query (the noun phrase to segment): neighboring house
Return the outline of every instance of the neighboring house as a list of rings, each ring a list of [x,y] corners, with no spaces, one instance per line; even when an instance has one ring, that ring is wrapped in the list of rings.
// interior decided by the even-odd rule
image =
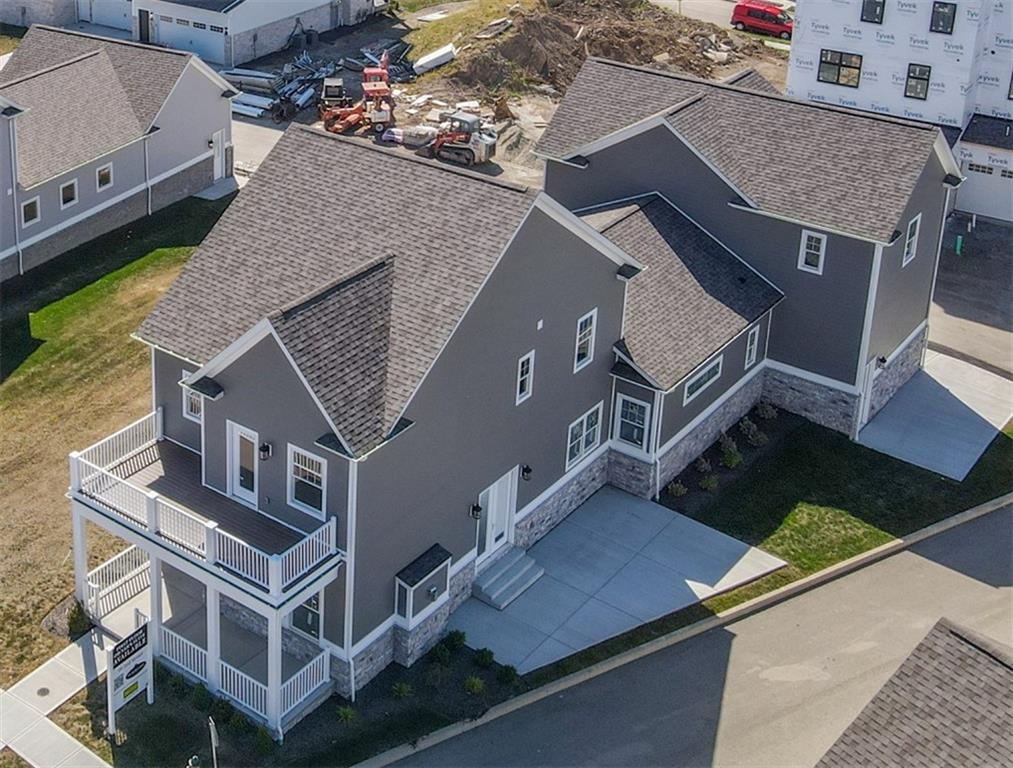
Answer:
[[[212,185],[218,179],[231,174],[230,86],[193,55],[36,25],[30,29],[0,75],[0,175],[8,192],[0,203],[0,280],[21,274],[74,247]]]
[[[234,66],[287,47],[293,35],[310,29],[323,32],[339,26],[358,23],[373,12],[373,0],[133,0],[134,38],[139,40],[195,52],[210,63],[228,66]]]
[[[946,192],[956,165],[937,128],[792,101],[767,92],[591,60],[583,67],[539,146],[548,159],[545,193],[299,125],[289,129],[136,334],[152,351],[152,413],[70,459],[77,594],[95,620],[111,628],[133,604],[153,620],[157,653],[282,732],[333,687],[350,696],[390,663],[412,664],[437,640],[481,573],[513,547],[527,548],[606,483],[650,498],[762,397],[850,435],[920,366]],[[398,191],[397,226],[374,228],[375,200],[344,179],[381,178]],[[132,546],[89,572],[86,520],[112,532]],[[840,151],[842,135],[867,143],[871,151],[856,157]],[[148,584],[158,584],[166,600],[145,599]],[[253,654],[267,665],[243,664]]]
[[[966,179],[954,200],[957,210],[1013,221],[1013,66],[1013,13],[1008,2],[1000,0],[959,0],[950,3],[927,0],[836,0],[830,3],[813,0],[798,0],[786,92],[790,96],[943,125],[954,147]]]
[[[929,766],[995,767],[1013,765],[1013,650],[947,620],[941,619],[817,764],[817,768],[854,768],[858,766]]]
[[[68,25],[77,22],[77,0],[0,0],[0,23],[26,27],[35,24]],[[129,0],[125,3],[129,8]],[[121,3],[125,0],[115,0]]]

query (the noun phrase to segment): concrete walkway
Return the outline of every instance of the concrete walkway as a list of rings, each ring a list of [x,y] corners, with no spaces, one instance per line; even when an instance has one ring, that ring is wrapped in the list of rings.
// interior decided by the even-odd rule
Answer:
[[[956,480],[963,480],[999,431],[1013,416],[1013,382],[963,361],[929,350],[924,370],[915,374],[859,434],[859,442],[873,449]]]
[[[32,672],[8,690],[0,693],[0,750],[7,746],[35,768],[109,768],[107,764],[46,717],[103,673],[106,666],[106,648],[110,640],[98,630],[93,630]]]
[[[453,614],[450,627],[465,631],[469,647],[493,649],[498,662],[515,666],[521,674],[539,668],[643,624],[750,581],[785,565],[781,560],[660,505],[607,486],[602,488],[527,552],[546,572],[537,582],[501,612],[472,597]]]

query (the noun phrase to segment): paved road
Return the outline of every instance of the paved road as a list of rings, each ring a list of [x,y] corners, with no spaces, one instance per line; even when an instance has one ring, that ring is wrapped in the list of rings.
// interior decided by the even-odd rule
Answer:
[[[730,28],[731,13],[735,3],[730,0],[652,0],[653,3],[659,6],[692,18],[712,23],[724,28]]]
[[[813,766],[942,615],[1006,644],[1013,644],[1013,510],[1007,508],[942,534],[906,551],[766,611],[645,658],[410,757],[403,765],[464,766],[606,765],[639,766]]]

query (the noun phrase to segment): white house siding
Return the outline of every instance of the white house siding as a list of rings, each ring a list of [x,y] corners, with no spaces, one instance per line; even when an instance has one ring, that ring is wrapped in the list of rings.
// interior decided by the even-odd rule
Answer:
[[[71,24],[77,20],[75,0],[0,0],[0,22],[20,26],[29,26],[33,24],[45,24],[61,26]]]
[[[212,27],[227,29],[228,19],[225,14],[156,0],[134,0],[133,8],[134,20],[134,39],[140,39],[139,24],[140,11],[145,10],[149,12],[151,20],[151,42],[182,50],[194,52],[211,64],[225,64],[226,34],[212,30]],[[195,22],[205,28],[194,27]],[[179,24],[180,19],[187,24]]]
[[[962,173],[966,179],[957,191],[956,206],[958,210],[999,219],[1009,220],[1013,215],[1013,151],[966,143],[961,143],[958,150]]]
[[[125,30],[131,30],[131,0],[78,0],[77,5],[78,20],[87,21],[95,24]]]

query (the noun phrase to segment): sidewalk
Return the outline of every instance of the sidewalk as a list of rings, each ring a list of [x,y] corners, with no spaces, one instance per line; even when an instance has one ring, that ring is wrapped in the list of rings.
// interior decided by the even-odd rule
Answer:
[[[110,768],[105,762],[48,719],[48,715],[94,680],[105,671],[106,659],[105,650],[110,640],[97,628],[81,638],[35,670],[6,691],[0,691],[0,749],[8,747],[36,768]]]

